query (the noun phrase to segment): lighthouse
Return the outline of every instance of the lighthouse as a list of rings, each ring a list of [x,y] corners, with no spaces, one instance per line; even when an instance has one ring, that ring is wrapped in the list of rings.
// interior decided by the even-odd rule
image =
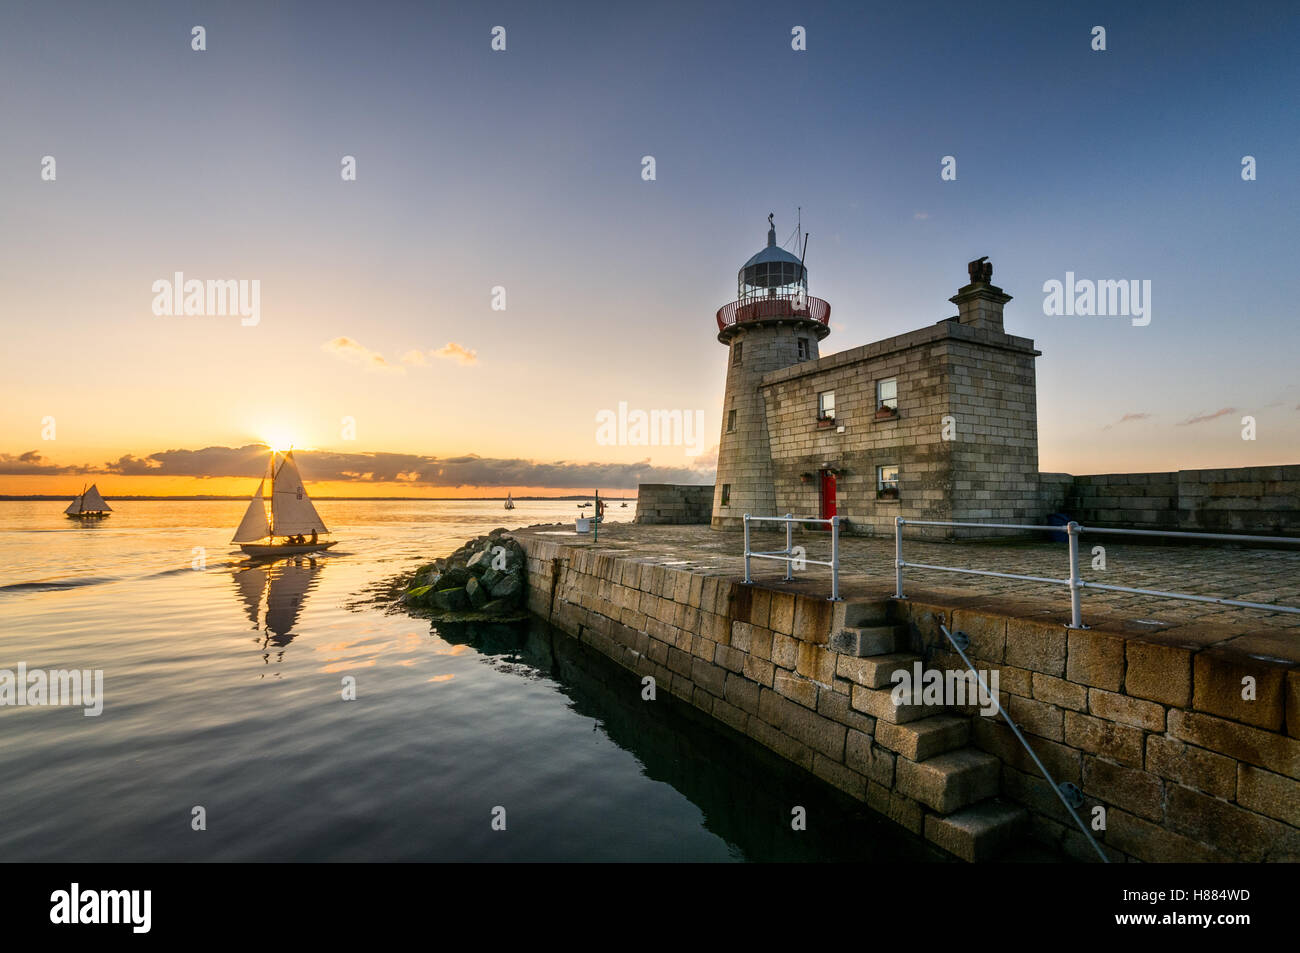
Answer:
[[[777,246],[773,215],[769,215],[766,246],[744,263],[738,273],[737,299],[717,311],[718,341],[728,348],[726,384],[711,525],[715,530],[740,526],[746,513],[756,516],[777,515],[771,446],[765,404],[760,385],[765,374],[819,358],[819,342],[829,334],[830,304],[808,295],[807,270],[801,258]]]

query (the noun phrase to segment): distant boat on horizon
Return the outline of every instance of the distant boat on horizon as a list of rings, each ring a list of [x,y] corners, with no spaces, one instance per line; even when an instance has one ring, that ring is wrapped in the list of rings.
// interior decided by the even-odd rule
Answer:
[[[248,555],[258,557],[292,555],[324,550],[334,545],[336,541],[322,542],[317,537],[330,533],[317,513],[303,483],[291,450],[284,454],[278,469],[276,465],[276,451],[271,452],[269,475],[271,482],[271,515],[268,521],[264,501],[264,491],[267,478],[263,477],[232,539]],[[284,541],[276,542],[277,536]]]
[[[97,484],[92,484],[89,489],[83,489],[82,493],[73,500],[64,512],[69,518],[78,519],[102,519],[111,514],[112,510],[97,489]]]
[[[509,491],[507,497],[505,501],[504,508],[507,510],[512,510],[516,507],[511,494]]]

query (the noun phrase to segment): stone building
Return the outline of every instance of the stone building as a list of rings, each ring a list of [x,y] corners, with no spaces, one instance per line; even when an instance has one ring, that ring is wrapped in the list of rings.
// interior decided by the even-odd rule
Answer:
[[[745,515],[841,516],[847,532],[893,534],[895,518],[1033,523],[1044,516],[1038,465],[1034,346],[1032,340],[1005,333],[1002,308],[1012,298],[992,283],[992,265],[983,258],[968,265],[969,282],[950,298],[959,314],[912,332],[820,358],[818,345],[829,333],[830,304],[807,294],[807,272],[799,258],[777,247],[773,228],[766,247],[740,268],[737,300],[717,311],[718,340],[728,346],[728,367],[712,518],[714,529],[739,526]],[[912,527],[909,535],[952,536],[952,528]],[[988,531],[963,530],[961,535],[989,535]]]

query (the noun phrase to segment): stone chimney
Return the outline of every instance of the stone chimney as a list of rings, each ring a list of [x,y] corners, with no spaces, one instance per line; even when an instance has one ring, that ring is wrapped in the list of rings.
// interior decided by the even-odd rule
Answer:
[[[985,256],[967,264],[970,282],[949,299],[959,307],[958,321],[962,324],[1004,334],[1003,315],[1003,306],[1013,298],[991,283],[992,265]]]

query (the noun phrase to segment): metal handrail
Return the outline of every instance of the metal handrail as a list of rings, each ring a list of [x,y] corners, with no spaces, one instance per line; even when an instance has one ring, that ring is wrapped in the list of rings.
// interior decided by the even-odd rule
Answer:
[[[895,517],[895,540],[896,598],[903,599],[903,569],[907,567],[963,574],[987,576],[1069,586],[1071,602],[1071,629],[1084,629],[1081,614],[1081,592],[1086,588],[1296,614],[1300,614],[1300,607],[1295,607],[1148,589],[1112,585],[1085,581],[1079,575],[1079,538],[1084,533],[1144,536],[1174,537],[1231,542],[1300,543],[1300,537],[1277,537],[1091,527],[1085,527],[1073,520],[1064,526],[920,520]],[[1067,580],[982,570],[904,562],[902,548],[902,529],[903,525],[918,525],[1022,530],[1066,531],[1069,563]]]
[[[823,299],[807,295],[792,294],[736,300],[718,309],[716,316],[719,332],[739,322],[769,318],[791,317],[811,320],[824,325],[828,324],[832,305]]]
[[[1032,759],[1066,809],[1094,848],[1103,863],[1109,863],[1109,859],[1099,845],[1072,805],[1066,792],[1077,793],[1081,802],[1081,794],[1071,783],[1058,784],[1029,744],[1012,718],[1002,707],[996,692],[992,692],[977,670],[966,656],[962,646],[942,623],[940,629],[970,671],[976,678],[984,692],[984,697],[991,699],[995,707]]]
[[[831,531],[832,554],[830,562],[801,557],[803,562],[831,567],[832,577],[832,593],[829,601],[840,601],[838,577],[839,571],[839,517],[824,518],[798,518],[788,513],[783,517],[771,517],[755,516],[745,513],[743,517],[745,584],[752,584],[750,558],[778,560],[786,563],[785,581],[792,581],[792,564],[797,559],[793,555],[793,524],[828,524]],[[750,522],[761,522],[784,523],[786,527],[786,548],[782,551],[760,552],[751,550]]]

